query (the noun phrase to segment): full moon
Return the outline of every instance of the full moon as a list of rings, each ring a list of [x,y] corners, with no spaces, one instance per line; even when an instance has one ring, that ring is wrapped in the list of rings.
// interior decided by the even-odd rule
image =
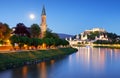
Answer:
[[[35,15],[34,14],[30,14],[29,17],[30,19],[34,19],[35,17]]]

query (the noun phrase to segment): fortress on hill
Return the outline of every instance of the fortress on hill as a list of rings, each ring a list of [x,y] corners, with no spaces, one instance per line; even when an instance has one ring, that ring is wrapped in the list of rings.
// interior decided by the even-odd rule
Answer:
[[[66,38],[67,41],[69,41],[70,45],[75,45],[79,43],[85,44],[88,43],[86,44],[91,44],[96,41],[99,40],[103,40],[108,41],[108,38],[106,34],[105,35],[106,31],[107,30],[100,28],[92,28],[94,29],[86,30],[79,35],[76,35],[76,38],[72,39],[70,36],[70,38]],[[95,36],[95,39],[91,40],[89,40],[88,36],[92,34],[90,33],[96,33],[94,32],[102,33],[97,35],[99,36]]]

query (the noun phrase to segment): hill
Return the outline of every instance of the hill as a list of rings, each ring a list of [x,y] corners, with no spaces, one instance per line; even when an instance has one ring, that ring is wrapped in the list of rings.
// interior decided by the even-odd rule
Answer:
[[[74,37],[74,35],[65,34],[61,33],[57,33],[60,38],[63,39],[71,37]]]

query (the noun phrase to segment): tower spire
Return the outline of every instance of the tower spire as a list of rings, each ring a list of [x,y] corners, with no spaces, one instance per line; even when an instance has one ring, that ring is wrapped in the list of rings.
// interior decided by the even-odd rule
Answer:
[[[43,38],[45,37],[46,32],[47,28],[46,19],[46,14],[44,4],[43,7],[41,17],[41,25],[40,23],[41,32],[40,37]]]
[[[40,15],[46,15],[45,6],[43,4],[42,14]]]

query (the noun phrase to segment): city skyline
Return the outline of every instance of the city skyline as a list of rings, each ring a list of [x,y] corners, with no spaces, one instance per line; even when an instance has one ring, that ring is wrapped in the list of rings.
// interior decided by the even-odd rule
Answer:
[[[78,0],[74,0],[74,3],[73,0],[53,0],[49,1],[45,0],[23,0],[1,0],[0,6],[1,12],[0,18],[0,22],[6,23],[11,27],[15,27],[17,23],[23,23],[28,27],[29,27],[34,23],[36,23],[40,25],[41,19],[41,13],[43,5],[45,5],[47,18],[47,27],[54,31],[52,32],[60,33],[71,34],[73,35],[78,34],[82,32],[87,29],[97,28],[95,27],[103,28],[109,32],[112,32],[120,35],[120,32],[118,28],[120,24],[120,13],[119,9],[120,5],[120,1],[116,0]],[[34,14],[35,16],[35,18],[34,19],[30,19],[29,16],[30,14]]]

